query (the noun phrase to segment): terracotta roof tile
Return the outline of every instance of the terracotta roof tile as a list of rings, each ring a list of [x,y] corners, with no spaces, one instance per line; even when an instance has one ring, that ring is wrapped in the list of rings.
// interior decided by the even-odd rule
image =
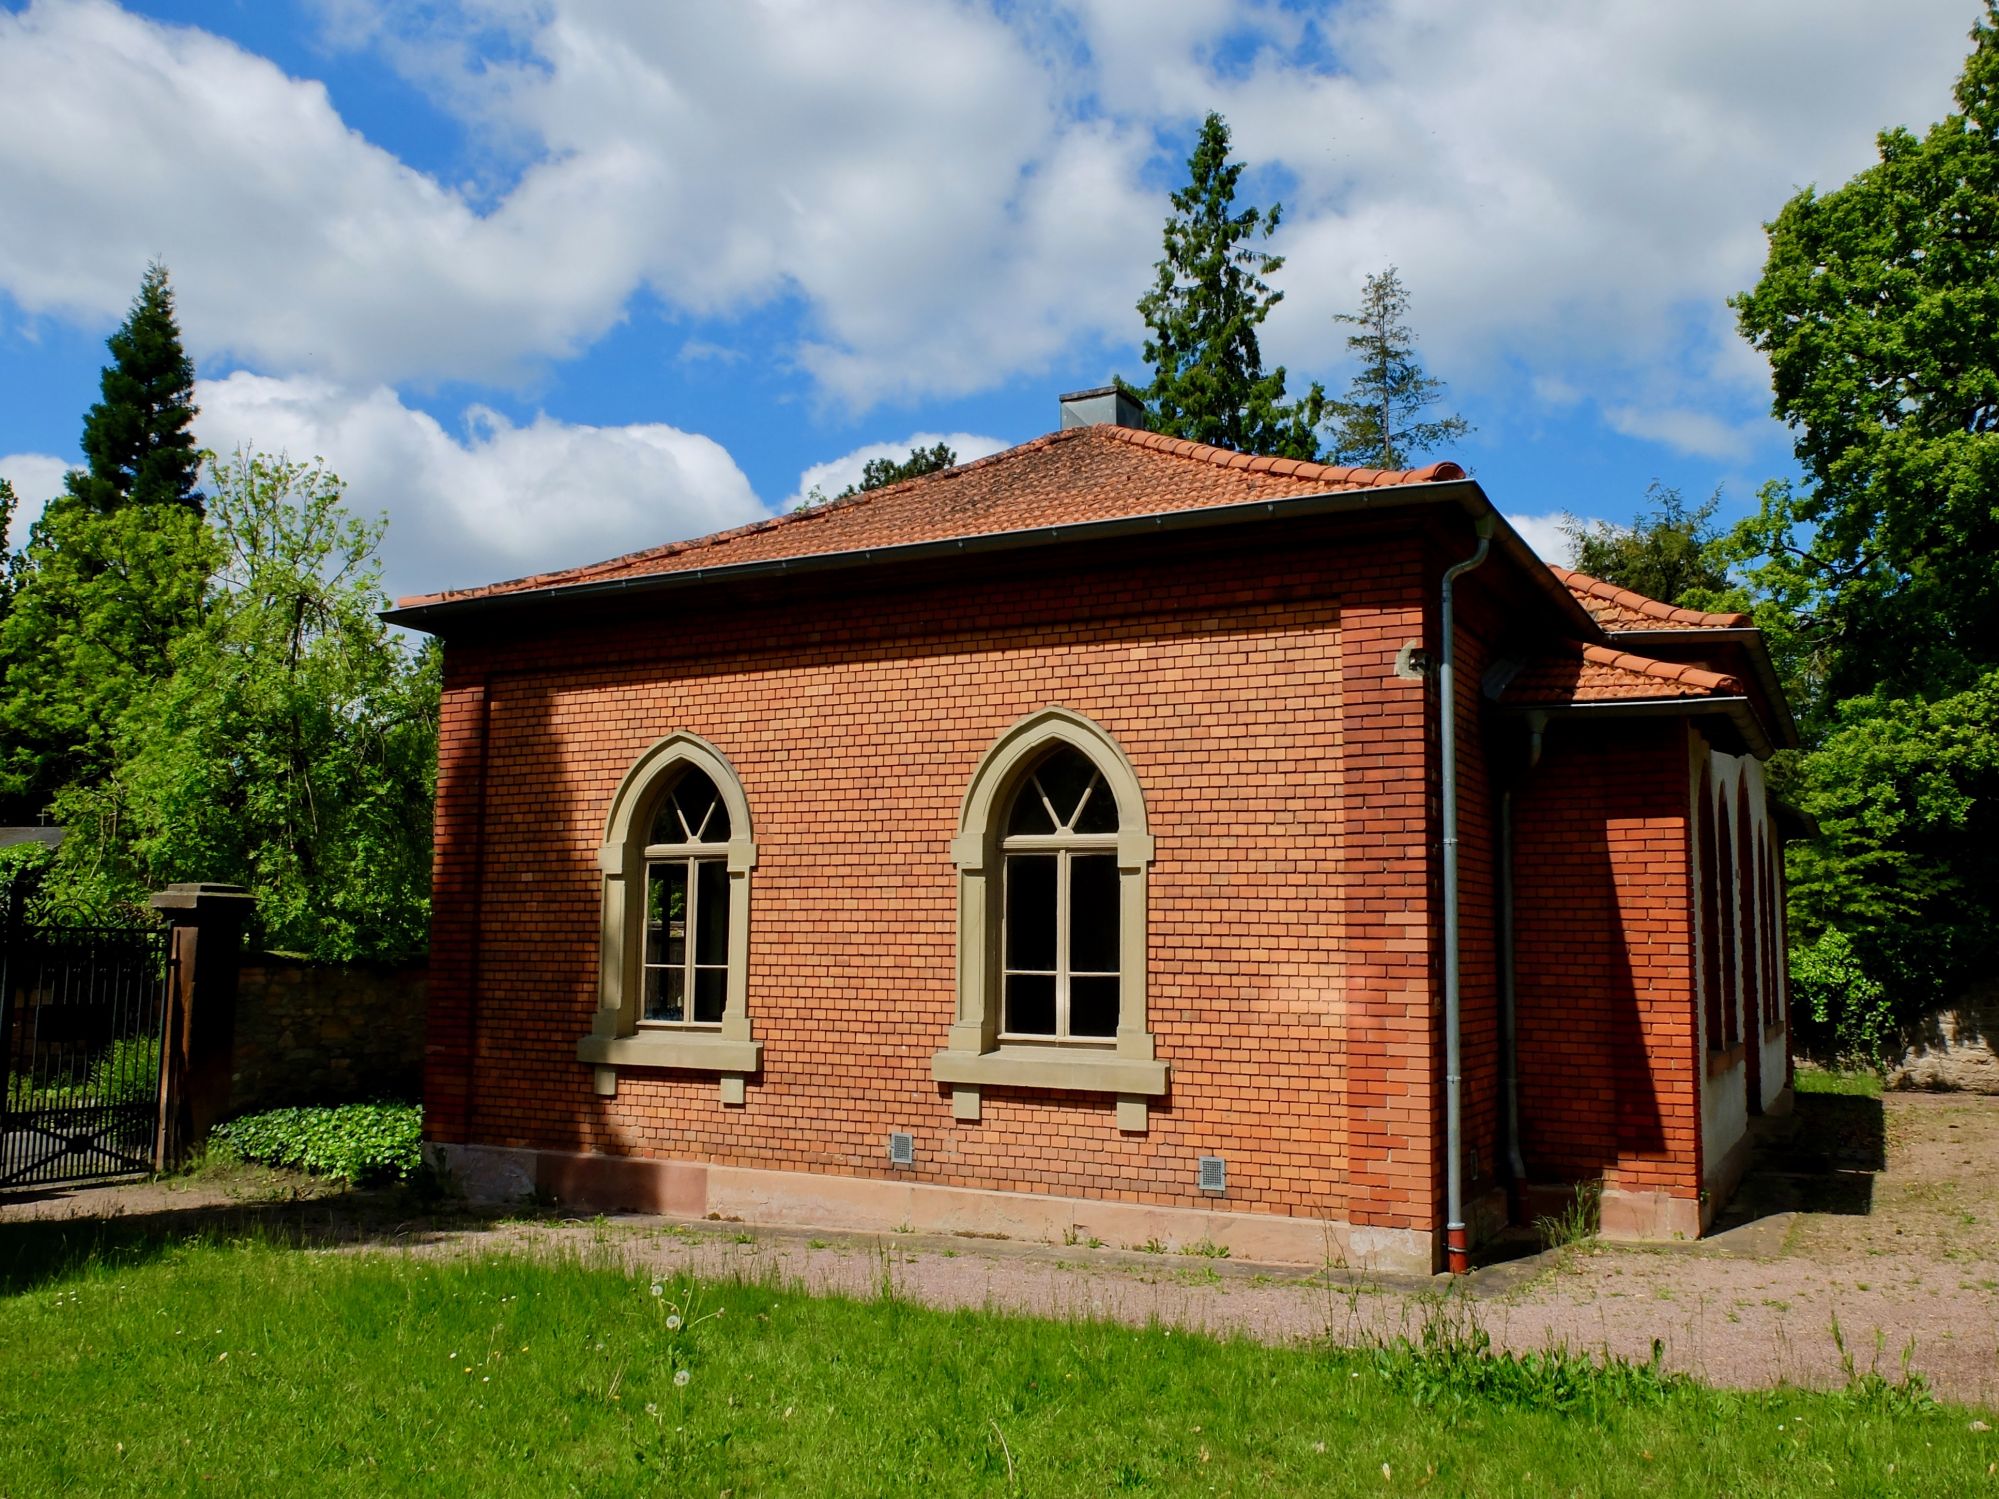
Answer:
[[[980,460],[842,500],[696,539],[668,544],[592,564],[481,587],[401,599],[401,607],[753,562],[816,556],[1322,493],[1461,479],[1464,470],[1448,461],[1396,472],[1257,457],[1111,424],[1065,429]]]
[[[1692,628],[1739,628],[1751,624],[1751,616],[1741,613],[1714,613],[1673,606],[1570,569],[1550,564],[1551,571],[1573,593],[1606,632]]]
[[[1666,700],[1745,695],[1739,679],[1683,663],[1660,661],[1609,647],[1570,641],[1525,663],[1500,694],[1500,701],[1515,706],[1554,706],[1582,702]]]

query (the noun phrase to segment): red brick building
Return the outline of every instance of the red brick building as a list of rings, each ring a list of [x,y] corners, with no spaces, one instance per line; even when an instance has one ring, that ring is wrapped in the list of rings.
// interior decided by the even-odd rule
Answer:
[[[1455,464],[1391,473],[1249,457],[1117,425],[1128,404],[1094,392],[1064,401],[1064,429],[979,462],[754,526],[494,587],[404,600],[392,617],[446,642],[425,1100],[429,1141],[475,1189],[751,1220],[1229,1245],[1238,1256],[1421,1270],[1582,1181],[1601,1181],[1607,1233],[1696,1236],[1739,1173],[1751,1116],[1789,1106],[1778,820],[1764,793],[1763,761],[1794,734],[1760,637],[1744,617],[1678,610],[1539,563]],[[1454,624],[1446,650],[1444,574],[1455,567]]]

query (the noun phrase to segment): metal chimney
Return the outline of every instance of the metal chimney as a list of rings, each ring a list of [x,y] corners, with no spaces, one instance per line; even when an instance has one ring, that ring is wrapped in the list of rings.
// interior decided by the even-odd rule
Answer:
[[[1060,395],[1059,399],[1062,428],[1107,424],[1144,430],[1147,426],[1143,406],[1115,385]]]

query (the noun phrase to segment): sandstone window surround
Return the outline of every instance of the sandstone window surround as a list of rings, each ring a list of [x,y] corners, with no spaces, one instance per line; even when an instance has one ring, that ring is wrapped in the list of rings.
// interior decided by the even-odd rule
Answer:
[[[719,750],[691,734],[677,733],[655,742],[630,768],[613,798],[598,856],[602,888],[598,1006],[591,1032],[577,1043],[578,1059],[594,1066],[596,1092],[614,1096],[620,1069],[645,1066],[717,1074],[723,1104],[742,1105],[748,1079],[762,1068],[762,1045],[753,1036],[748,1007],[748,951],[751,876],[757,857],[748,804],[735,771]],[[712,918],[718,905],[726,909],[726,922],[701,922],[703,899]]]
[[[953,1117],[971,1122],[980,1118],[982,1090],[997,1087],[1114,1095],[1118,1129],[1142,1133],[1147,1127],[1149,1101],[1167,1094],[1168,1070],[1147,1027],[1147,883],[1154,850],[1138,778],[1116,742],[1096,723],[1064,708],[1048,708],[1017,722],[986,753],[964,798],[953,853],[958,879],[957,1014],[944,1049],[933,1055],[932,1078],[953,1088]],[[1114,972],[1086,937],[1073,951],[1068,938],[1079,898],[1086,904],[1115,900]],[[1101,890],[1096,860],[1116,862],[1115,893]],[[1043,936],[1021,941],[1017,927],[1023,915]],[[1016,940],[1008,942],[1009,916],[1015,916]]]

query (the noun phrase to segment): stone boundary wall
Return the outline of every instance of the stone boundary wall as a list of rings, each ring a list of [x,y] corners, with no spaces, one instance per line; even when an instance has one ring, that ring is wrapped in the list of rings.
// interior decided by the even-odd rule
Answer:
[[[1905,1033],[1903,1053],[1887,1067],[1887,1083],[1892,1088],[1999,1094],[1999,984],[1976,990],[1957,1005],[1928,1015]]]
[[[288,956],[252,953],[243,958],[237,1003],[230,1115],[285,1106],[390,1098],[412,1100],[420,1096],[428,967],[420,960],[406,965],[319,962]]]

